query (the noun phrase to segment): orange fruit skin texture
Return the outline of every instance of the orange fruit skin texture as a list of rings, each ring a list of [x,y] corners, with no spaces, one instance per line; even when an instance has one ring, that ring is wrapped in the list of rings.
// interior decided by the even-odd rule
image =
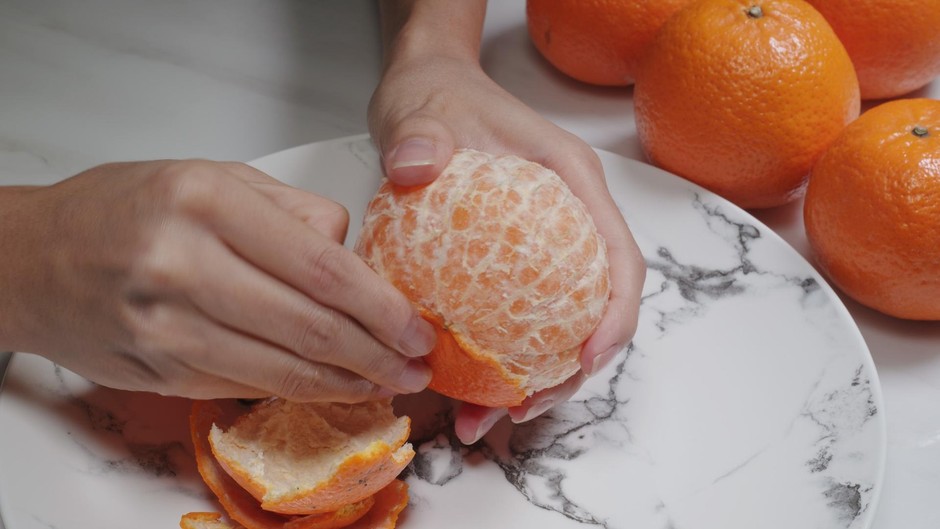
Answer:
[[[846,48],[855,66],[863,99],[876,99],[897,97],[923,87],[940,74],[940,0],[809,0],[827,19]]]
[[[679,11],[664,24],[639,64],[634,92],[636,126],[641,144],[652,163],[703,186],[745,208],[763,208],[781,205],[800,197],[813,164],[847,124],[859,115],[860,103],[858,83],[850,58],[827,22],[815,9],[801,0],[701,0]],[[760,7],[763,15],[755,19],[747,14],[752,5]]]
[[[261,504],[228,473],[214,456],[209,438],[209,433],[214,423],[230,423],[242,412],[234,400],[223,399],[212,401],[194,401],[190,417],[190,430],[198,472],[203,480],[219,501],[227,515],[236,523],[226,524],[219,513],[188,513],[181,516],[180,529],[212,529],[229,525],[237,529],[239,525],[247,529],[337,529],[343,527],[354,529],[394,528],[399,513],[404,509],[408,501],[407,485],[399,480],[394,480],[374,495],[341,507],[337,511],[297,516],[291,516],[262,509]]]
[[[385,181],[367,208],[355,251],[377,272],[401,290],[437,328],[439,343],[425,359],[433,372],[429,388],[449,397],[490,407],[516,406],[534,392],[559,384],[580,370],[579,350],[601,319],[611,292],[606,247],[585,207],[554,172],[538,164],[513,156],[496,156],[472,150],[458,150],[437,180],[423,187],[404,188]]]
[[[531,40],[543,57],[565,74],[585,83],[606,86],[625,86],[633,84],[637,61],[659,28],[673,13],[694,0],[528,0],[526,5],[527,25]]]
[[[903,99],[882,104],[868,111],[850,125],[816,165],[811,176],[804,204],[804,217],[807,236],[821,270],[848,296],[867,306],[895,317],[918,320],[940,320],[940,101],[925,99]],[[917,126],[925,127],[928,135],[920,138],[911,132]]]

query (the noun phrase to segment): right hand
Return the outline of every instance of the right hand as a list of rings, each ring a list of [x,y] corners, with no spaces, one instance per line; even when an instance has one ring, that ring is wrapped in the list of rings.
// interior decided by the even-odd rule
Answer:
[[[581,371],[556,387],[542,390],[511,409],[486,408],[465,402],[458,410],[455,425],[457,436],[467,444],[475,442],[507,413],[514,422],[524,422],[571,398],[589,376],[597,372],[621,353],[636,331],[646,265],[626,222],[609,191],[601,162],[596,153],[580,139],[550,122],[517,99],[487,76],[471,53],[459,58],[438,55],[434,46],[392,54],[369,106],[370,130],[383,159],[386,177],[399,185],[422,185],[434,180],[449,161],[455,148],[469,147],[495,154],[514,154],[539,163],[556,171],[588,209],[606,243],[609,257],[612,291],[604,316],[581,350]]]
[[[0,217],[0,242],[11,245],[0,268],[0,319],[7,328],[0,332],[0,346],[39,354],[89,379],[109,387],[197,398],[282,396],[293,400],[352,402],[424,389],[431,373],[419,358],[430,351],[436,338],[432,327],[419,316],[406,298],[342,245],[349,218],[344,208],[328,199],[287,186],[245,164],[202,161],[155,161],[101,165],[50,187],[25,188]]]

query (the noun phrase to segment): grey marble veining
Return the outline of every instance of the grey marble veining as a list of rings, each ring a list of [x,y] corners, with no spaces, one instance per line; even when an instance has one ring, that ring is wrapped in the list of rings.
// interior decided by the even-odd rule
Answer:
[[[452,433],[452,403],[429,392],[397,399],[396,410],[412,417],[416,457],[403,475],[411,487],[411,501],[403,527],[529,526],[675,529],[800,528],[870,528],[872,505],[879,491],[884,445],[880,397],[867,351],[834,297],[796,253],[729,204],[629,160],[600,151],[607,173],[621,176],[612,191],[633,226],[649,266],[637,335],[616,362],[588,381],[575,397],[529,423],[514,426],[505,420],[474,446],[462,446]],[[213,502],[194,470],[187,428],[188,401],[99,388],[37,357],[17,356],[0,400],[0,423],[19,425],[0,456],[39,437],[47,439],[52,453],[66,461],[62,482],[119,490],[129,504],[164,512],[176,504],[183,511],[213,509]],[[380,179],[376,154],[365,137],[301,148],[258,162],[264,169],[293,184],[318,190],[358,211]],[[311,165],[326,166],[327,174],[346,174],[344,181],[321,180],[306,169]],[[653,213],[666,204],[673,212],[668,221]],[[44,419],[33,425],[26,409]],[[159,491],[159,500],[141,493]]]
[[[748,504],[796,517],[799,511],[831,513],[831,527],[860,527],[880,495],[871,529],[931,529],[940,526],[940,408],[923,404],[940,399],[940,329],[936,325],[892,320],[845,300],[877,363],[888,409],[866,404],[877,396],[866,366],[849,361],[827,287],[778,254],[775,235],[734,216],[717,204],[688,196],[687,221],[698,226],[681,245],[661,243],[642,218],[632,219],[652,266],[645,294],[642,329],[628,357],[607,374],[619,382],[597,379],[575,399],[538,423],[563,423],[591,435],[568,437],[557,455],[543,451],[540,466],[525,456],[553,444],[556,431],[545,425],[513,429],[502,423],[482,444],[460,448],[446,431],[423,439],[424,467],[413,466],[415,524],[439,505],[458,507],[469,493],[485,498],[474,510],[492,526],[574,524],[565,508],[617,528],[619,519],[602,516],[610,504],[619,506],[622,517],[649,521],[647,527],[710,527],[695,513],[724,504],[722,499],[733,494],[741,512]],[[366,131],[364,109],[378,74],[378,44],[372,0],[143,2],[135,0],[0,0],[0,183],[48,183],[110,160],[183,157],[248,160],[292,146]],[[157,404],[135,396],[92,391],[66,374],[66,390],[89,407],[69,401],[43,361],[19,354],[0,395],[0,449],[11,451],[0,472],[62,477],[57,481],[23,478],[15,488],[0,486],[0,516],[22,527],[74,527],[77,522],[69,507],[92,518],[89,527],[113,526],[115,517],[174,527],[180,511],[209,505],[209,498],[175,439],[185,439],[174,411],[156,421],[134,420],[136,411]],[[631,92],[584,87],[558,76],[526,43],[523,1],[490,2],[482,52],[483,66],[501,84],[539,112],[595,145],[635,159],[643,159],[632,122]],[[810,257],[797,204],[755,214],[806,257]],[[867,455],[865,440],[879,421],[886,423],[887,465],[882,489],[871,488],[871,476],[858,473]],[[768,304],[785,308],[780,325],[810,325],[823,352],[817,359],[800,340],[770,328],[752,314]],[[633,478],[583,494],[591,479],[614,469]],[[785,403],[764,397],[784,390],[796,367],[809,373]],[[746,481],[769,471],[776,460],[788,464],[776,483],[748,486]],[[616,386],[616,423],[584,425],[609,411],[606,391]],[[23,487],[61,498],[54,513],[44,502],[15,495]],[[780,491],[809,482],[813,493],[789,504]],[[756,374],[750,381],[737,380],[728,370],[737,364]],[[716,318],[726,322],[723,334],[700,338]],[[23,435],[30,440],[28,453],[43,453],[40,462],[19,455]],[[940,85],[936,82],[915,95],[938,98]],[[659,197],[658,209],[674,210],[670,197]],[[527,513],[516,518],[492,514],[509,510]],[[352,147],[367,161],[369,150],[356,143]],[[664,423],[682,435],[668,436]]]

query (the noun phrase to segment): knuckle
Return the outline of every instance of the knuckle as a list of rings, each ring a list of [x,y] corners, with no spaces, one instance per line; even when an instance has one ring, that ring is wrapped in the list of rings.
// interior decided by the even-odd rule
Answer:
[[[274,390],[277,395],[288,400],[328,400],[329,394],[325,390],[324,370],[318,366],[301,362],[297,362],[285,369],[274,385]]]
[[[252,167],[244,162],[236,161],[222,161],[218,162],[211,162],[232,172],[238,174],[244,174],[251,173],[257,171]]]
[[[124,336],[122,341],[125,348],[138,354],[150,357],[160,356],[163,352],[163,342],[170,325],[168,319],[167,308],[155,298],[146,294],[133,294],[122,307],[119,317]]]
[[[568,147],[570,151],[574,155],[573,158],[576,162],[583,170],[592,174],[602,174],[602,164],[599,156],[592,148],[577,138],[575,141],[570,142]]]
[[[190,395],[197,387],[197,378],[195,373],[185,364],[179,360],[180,344],[171,344],[166,338],[171,330],[164,317],[160,316],[161,309],[127,310],[125,319],[129,320],[121,346],[117,350],[114,370],[122,379],[122,384],[135,389],[150,391],[165,395]]]
[[[122,384],[134,389],[149,391],[162,395],[195,398],[210,398],[216,396],[217,387],[207,383],[207,375],[192,368],[193,365],[209,365],[210,357],[217,355],[217,350],[201,337],[181,330],[175,308],[161,301],[145,296],[129,300],[120,316],[124,332],[121,342],[118,357],[119,364],[114,369],[120,373]]]
[[[321,213],[322,217],[320,220],[328,233],[346,233],[349,225],[350,215],[347,209],[341,204],[331,201],[327,201],[323,204]]]
[[[573,134],[566,132],[560,139],[556,148],[546,154],[546,159],[553,165],[558,165],[564,167],[569,167],[579,173],[587,175],[598,175],[603,174],[603,167],[599,156],[593,148]]]
[[[305,358],[314,358],[321,361],[333,361],[340,348],[343,340],[344,328],[343,320],[334,311],[319,309],[310,311],[302,316],[297,326],[297,335],[293,342],[298,353]]]
[[[185,160],[169,162],[153,173],[151,178],[154,191],[154,196],[161,200],[169,210],[184,213],[201,215],[206,211],[223,187],[222,176],[215,169],[213,162],[202,160]]]
[[[377,389],[371,382],[346,371],[337,369],[327,365],[303,362],[295,362],[285,368],[279,377],[274,383],[274,394],[289,400],[347,403],[361,402],[372,398]]]
[[[297,352],[300,356],[331,366],[336,366],[358,374],[374,382],[395,382],[401,377],[406,367],[407,360],[368,336],[363,340],[360,335],[365,333],[355,322],[336,312],[319,309],[303,318],[298,325],[298,333],[295,341]],[[358,344],[353,348],[352,343]]]
[[[132,263],[129,267],[129,288],[131,299],[141,302],[163,293],[176,292],[180,287],[186,276],[186,260],[179,247],[166,237],[156,236],[143,243]]]
[[[212,351],[205,339],[193,335],[180,328],[180,319],[176,313],[178,309],[162,301],[147,297],[131,300],[126,306],[121,317],[124,321],[125,331],[124,347],[138,357],[143,359],[157,371],[163,374],[168,380],[177,378],[169,375],[189,371],[190,367],[180,359],[199,361]]]
[[[370,378],[377,382],[396,382],[402,378],[407,367],[407,361],[399,357],[396,353],[389,350],[379,349],[372,352],[366,359],[363,366],[363,373],[370,373]]]
[[[313,288],[317,293],[328,295],[338,293],[345,285],[346,249],[340,245],[327,244],[318,246],[315,250],[311,251],[307,260],[307,271]]]

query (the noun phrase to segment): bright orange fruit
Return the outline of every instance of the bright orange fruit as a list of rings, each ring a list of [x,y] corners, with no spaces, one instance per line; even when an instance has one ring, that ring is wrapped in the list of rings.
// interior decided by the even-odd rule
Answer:
[[[578,371],[580,348],[601,319],[611,292],[606,247],[585,207],[552,170],[514,156],[496,156],[472,150],[459,150],[435,182],[422,187],[404,188],[385,181],[367,208],[356,250],[374,270],[401,290],[438,329],[438,344],[426,359],[432,370],[431,389],[456,399],[492,407],[514,406],[536,391],[559,384]]]
[[[800,196],[812,165],[851,119],[858,117],[860,102],[857,80],[849,56],[824,18],[803,0],[701,0],[682,9],[665,23],[645,53],[637,72],[634,94],[636,126],[644,151],[654,164],[697,183],[748,209],[779,206]]]
[[[609,86],[625,86],[633,83],[637,61],[663,22],[680,8],[694,0],[528,0],[526,5],[527,25],[530,38],[540,53],[553,65],[567,75],[586,83]]]
[[[863,99],[875,99],[896,97],[923,87],[940,74],[940,0],[808,0],[827,19],[846,48],[855,66]]]
[[[811,175],[804,206],[806,232],[820,268],[847,295],[867,306],[896,317],[920,320],[940,320],[940,101],[925,99],[904,99],[885,103],[868,111],[850,125],[819,161]]]

